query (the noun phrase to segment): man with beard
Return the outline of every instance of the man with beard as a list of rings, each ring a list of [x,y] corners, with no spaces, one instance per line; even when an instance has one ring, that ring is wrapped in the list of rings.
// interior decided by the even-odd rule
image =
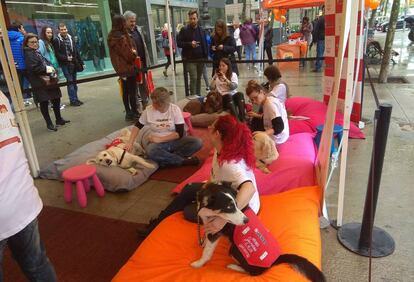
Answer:
[[[187,79],[187,72],[189,73],[190,79],[190,95],[200,95],[201,87],[201,79],[204,63],[200,62],[194,62],[194,61],[207,59],[208,55],[208,47],[206,39],[206,34],[203,28],[198,25],[199,17],[197,10],[191,10],[188,12],[189,24],[181,29],[178,35],[177,42],[178,47],[182,48],[182,56],[184,63],[184,71],[185,79]]]

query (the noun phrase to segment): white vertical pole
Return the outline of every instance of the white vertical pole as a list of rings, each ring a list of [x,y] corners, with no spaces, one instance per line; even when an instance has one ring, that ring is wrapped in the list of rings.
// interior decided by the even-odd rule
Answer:
[[[37,177],[40,169],[31,133],[26,111],[24,107],[22,95],[22,91],[20,87],[19,81],[11,48],[4,16],[3,6],[0,4],[0,26],[3,31],[3,39],[0,43],[0,58],[7,85],[13,104],[17,121],[22,138],[25,151],[33,177]]]
[[[342,143],[341,158],[339,182],[337,215],[337,226],[342,226],[343,216],[344,197],[347,159],[348,139],[349,136],[350,120],[354,98],[357,88],[358,80],[360,56],[363,40],[362,36],[363,24],[361,24],[360,31],[360,36],[359,47],[356,46],[358,17],[358,13],[360,1],[353,1],[352,5],[351,16],[350,14],[351,22],[350,33],[348,50],[347,79],[344,106],[344,118]],[[358,63],[356,72],[354,72],[355,68],[355,53],[354,49],[358,51]],[[361,5],[361,16],[363,15],[363,5]],[[361,23],[363,23],[363,17],[361,17]]]
[[[122,0],[118,0],[120,12],[120,15],[123,15],[123,11]]]
[[[327,187],[327,180],[329,165],[331,146],[331,142],[333,131],[335,115],[338,97],[344,56],[347,43],[350,26],[350,18],[346,16],[350,13],[351,5],[352,0],[344,0],[343,5],[343,15],[341,23],[341,35],[340,37],[338,54],[335,63],[335,67],[334,86],[331,93],[325,122],[315,164],[315,169],[317,181],[322,190],[321,197],[321,203],[324,203],[325,190]],[[334,0],[326,0],[330,2],[330,5],[335,5]],[[327,2],[325,6],[329,5]]]
[[[174,59],[172,35],[171,15],[170,12],[170,6],[169,1],[171,0],[165,0],[165,6],[167,16],[168,34],[169,45],[170,55],[170,60],[173,72],[172,73],[173,90],[174,96],[174,103],[178,102],[177,101],[176,81],[175,68]]]

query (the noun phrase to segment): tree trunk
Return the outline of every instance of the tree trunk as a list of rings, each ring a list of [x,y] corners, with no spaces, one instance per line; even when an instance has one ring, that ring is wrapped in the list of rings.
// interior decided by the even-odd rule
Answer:
[[[368,26],[370,30],[371,29],[374,27],[374,23],[376,15],[376,11],[378,10],[374,9],[376,10],[372,10],[370,20],[369,18],[369,22]]]
[[[400,8],[400,0],[393,0],[393,3],[389,22],[387,34],[385,43],[384,48],[384,55],[383,55],[381,67],[379,77],[379,83],[387,83],[388,76],[389,72],[389,66],[391,58],[392,47],[394,38],[395,30]]]
[[[246,18],[246,10],[247,6],[246,1],[248,0],[243,0],[242,5],[243,3],[242,7],[241,22],[241,23],[245,23],[244,22]]]

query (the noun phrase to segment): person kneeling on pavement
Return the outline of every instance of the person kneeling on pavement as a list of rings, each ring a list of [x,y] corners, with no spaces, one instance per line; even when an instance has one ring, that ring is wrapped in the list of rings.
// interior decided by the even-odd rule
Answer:
[[[132,129],[130,138],[126,146],[126,150],[131,151],[136,138],[140,130],[145,126],[149,126],[151,130],[149,137],[149,144],[144,146],[146,153],[150,159],[158,163],[160,167],[191,165],[198,165],[200,162],[198,158],[192,155],[201,149],[202,143],[201,139],[189,136],[184,136],[184,121],[182,113],[178,106],[170,102],[170,92],[163,87],[157,87],[151,95],[152,105],[148,106],[143,112],[138,121]]]

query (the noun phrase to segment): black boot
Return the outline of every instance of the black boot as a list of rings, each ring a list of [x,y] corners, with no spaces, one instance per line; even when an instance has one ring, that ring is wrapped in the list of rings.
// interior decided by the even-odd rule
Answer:
[[[244,122],[246,121],[246,114],[245,105],[245,101],[243,93],[239,92],[238,92],[232,96],[234,102],[238,110],[238,117],[239,121]]]
[[[238,114],[236,110],[235,106],[233,102],[232,97],[230,94],[227,94],[222,96],[223,100],[223,109],[226,110],[237,119],[238,119]]]
[[[134,121],[134,116],[132,112],[127,112],[125,116],[125,121]]]
[[[53,131],[56,132],[57,130],[56,126],[51,123],[49,124],[47,124],[47,128],[49,131]]]
[[[66,123],[70,123],[70,120],[66,120],[62,118],[58,120],[56,120],[56,126],[62,126],[66,124]]]

